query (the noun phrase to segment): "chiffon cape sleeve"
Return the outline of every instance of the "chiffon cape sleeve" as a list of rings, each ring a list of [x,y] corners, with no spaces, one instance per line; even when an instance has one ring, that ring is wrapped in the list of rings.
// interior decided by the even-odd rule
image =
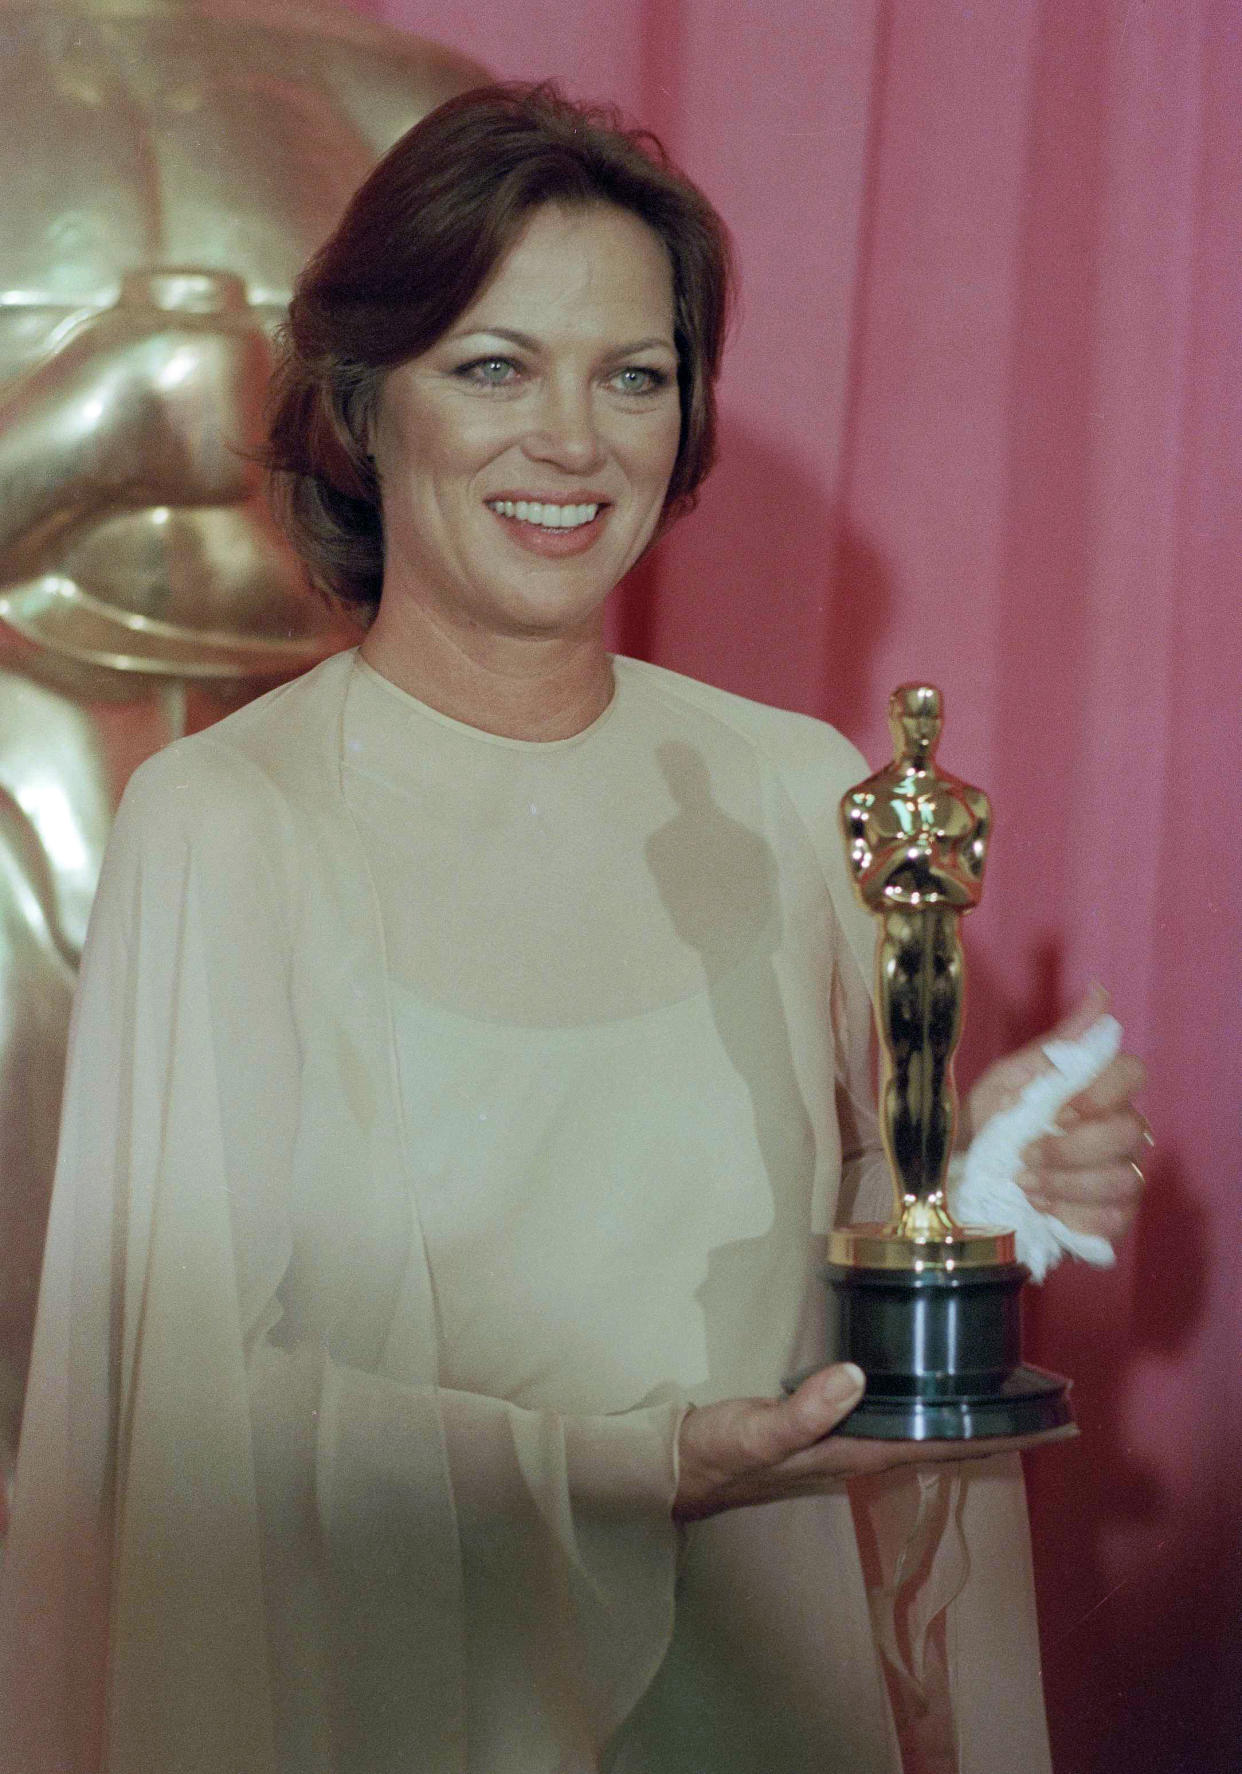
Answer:
[[[680,1401],[669,1396],[611,1418],[564,1418],[438,1387],[435,1304],[405,1168],[374,918],[331,772],[345,663],[337,661],[142,767],[127,790],[101,879],[74,1017],[64,1116],[13,1516],[0,1579],[0,1769],[6,1774],[216,1774],[227,1767],[253,1774],[456,1774],[506,1763],[537,1768],[593,1757],[653,1675],[670,1633],[676,1540],[671,1514]],[[468,1679],[467,1658],[484,1667],[486,1684]]]
[[[160,769],[145,772],[125,798],[104,868],[75,1007],[60,1148],[0,1613],[3,1725],[0,1764],[24,1774],[109,1767],[161,1766],[168,1690],[177,1690],[177,1730],[199,1737],[207,1761],[263,1769],[272,1765],[244,1352],[247,1327],[288,1259],[288,1237],[271,1180],[287,1165],[298,1068],[286,1013],[288,943],[270,870],[239,875],[210,844],[193,844],[180,783],[153,795]],[[211,976],[219,928],[228,925],[230,1003],[223,1015]],[[186,1766],[177,1748],[164,1765]]]

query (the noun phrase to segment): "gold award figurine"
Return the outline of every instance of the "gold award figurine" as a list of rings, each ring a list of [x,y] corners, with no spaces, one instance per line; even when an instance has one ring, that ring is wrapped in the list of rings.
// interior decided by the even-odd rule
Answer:
[[[947,1206],[946,1181],[956,1122],[953,1058],[961,1030],[965,977],[959,921],[980,899],[992,810],[984,792],[939,769],[934,756],[942,725],[942,699],[936,687],[915,684],[898,687],[888,705],[895,750],[892,762],[842,797],[841,821],[856,891],[880,922],[876,975],[876,1013],[884,1064],[879,1119],[896,1193],[892,1221],[840,1229],[830,1236],[827,1271],[831,1360],[854,1360],[868,1376],[867,1393],[838,1433],[893,1439],[961,1438],[1031,1433],[1070,1421],[1066,1380],[1021,1364],[1018,1295],[1028,1273],[1015,1259],[1011,1230],[957,1226]]]

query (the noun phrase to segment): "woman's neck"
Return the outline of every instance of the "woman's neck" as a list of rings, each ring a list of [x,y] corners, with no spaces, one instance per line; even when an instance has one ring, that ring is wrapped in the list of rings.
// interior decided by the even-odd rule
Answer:
[[[381,608],[361,645],[360,655],[380,674],[436,711],[485,732],[522,740],[553,741],[574,736],[596,721],[612,699],[614,681],[600,617],[573,634],[515,636],[449,629],[418,608],[404,603]]]

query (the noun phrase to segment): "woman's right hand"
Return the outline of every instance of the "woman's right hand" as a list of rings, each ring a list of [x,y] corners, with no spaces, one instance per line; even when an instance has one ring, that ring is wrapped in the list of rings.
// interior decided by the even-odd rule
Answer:
[[[679,1521],[693,1521],[731,1509],[827,1492],[848,1479],[907,1465],[981,1458],[994,1453],[1017,1451],[1076,1433],[1071,1426],[1024,1437],[998,1437],[970,1440],[909,1442],[834,1436],[830,1434],[862,1397],[865,1378],[853,1364],[839,1364],[811,1374],[789,1397],[733,1399],[692,1409],[683,1420],[679,1437],[679,1483],[672,1514]]]

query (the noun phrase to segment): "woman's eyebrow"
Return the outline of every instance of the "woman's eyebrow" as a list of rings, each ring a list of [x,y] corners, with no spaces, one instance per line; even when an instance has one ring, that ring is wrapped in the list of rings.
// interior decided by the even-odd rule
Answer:
[[[669,336],[654,335],[649,337],[624,344],[617,348],[617,355],[626,355],[653,348],[662,348],[676,354],[676,348],[673,340]]]
[[[533,353],[541,349],[541,342],[534,337],[518,330],[499,326],[477,325],[451,336],[456,340],[479,336],[484,336],[505,341]],[[652,348],[663,348],[675,354],[676,348],[673,340],[669,336],[653,335],[635,341],[623,343],[610,349],[609,355],[621,356]]]
[[[449,336],[458,339],[479,336],[485,336],[503,340],[532,352],[539,349],[539,342],[532,336],[519,331],[498,326],[476,325]]]

